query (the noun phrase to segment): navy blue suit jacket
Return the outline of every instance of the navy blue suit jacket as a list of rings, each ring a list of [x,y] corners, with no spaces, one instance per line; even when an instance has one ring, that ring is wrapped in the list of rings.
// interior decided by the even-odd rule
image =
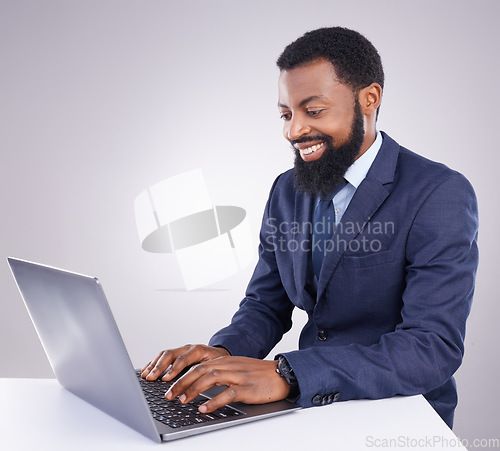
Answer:
[[[384,133],[383,144],[366,177],[358,188],[337,229],[321,270],[316,291],[310,284],[311,227],[314,199],[294,190],[292,170],[280,175],[273,185],[265,211],[260,236],[259,259],[245,296],[230,325],[213,336],[209,344],[225,346],[232,355],[264,358],[290,328],[292,309],[297,307],[306,311],[309,319],[301,333],[298,349],[284,354],[298,379],[300,395],[296,402],[305,407],[332,401],[366,398],[374,399],[403,395],[423,394],[451,428],[457,396],[453,375],[462,362],[466,321],[470,310],[478,261],[477,239],[478,221],[477,204],[473,188],[462,175],[442,165],[428,160],[400,146]]]

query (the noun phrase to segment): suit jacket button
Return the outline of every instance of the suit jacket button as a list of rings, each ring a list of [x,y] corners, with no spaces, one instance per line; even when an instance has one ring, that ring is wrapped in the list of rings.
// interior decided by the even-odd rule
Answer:
[[[340,394],[341,393],[337,392],[333,394],[333,402],[337,402],[338,401],[340,397]]]
[[[316,394],[312,399],[312,403],[317,406],[321,405],[322,403],[322,396],[318,394]]]
[[[326,341],[328,337],[328,335],[327,331],[323,330],[319,330],[317,334],[319,340],[322,341]]]
[[[330,404],[333,402],[334,402],[334,396],[336,396],[332,393],[328,395],[327,398],[327,403]]]

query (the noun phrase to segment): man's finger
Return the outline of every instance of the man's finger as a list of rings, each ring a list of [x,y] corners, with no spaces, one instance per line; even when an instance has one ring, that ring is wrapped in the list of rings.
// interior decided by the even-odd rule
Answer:
[[[170,400],[182,394],[187,387],[188,387],[200,377],[203,375],[197,370],[201,364],[194,366],[185,374],[174,383],[169,389],[165,395],[165,398]],[[165,379],[170,377],[169,372],[164,376],[164,380]]]
[[[183,394],[186,395],[179,400],[184,403],[194,399],[197,395],[215,385],[224,385],[237,384],[241,382],[241,373],[234,370],[234,363],[225,361],[228,359],[220,358],[193,366],[188,372],[172,385],[166,394],[166,399],[172,399]]]
[[[230,403],[235,402],[240,400],[239,389],[235,387],[230,386],[220,394],[206,402],[199,407],[199,411],[202,413],[210,413]]]
[[[142,376],[148,380],[155,380],[164,370],[168,368],[172,362],[176,357],[176,352],[173,350],[166,350],[161,353],[156,360],[152,362],[145,371],[147,373]]]
[[[228,371],[220,369],[211,369],[193,382],[183,391],[179,398],[180,403],[188,403],[201,393],[216,385],[221,386],[238,386],[243,383],[242,374],[238,372]]]
[[[141,369],[141,374],[150,366],[152,362],[150,362],[147,364]]]
[[[215,348],[203,345],[191,345],[189,344],[182,347],[170,350],[162,351],[158,356],[142,369],[141,376],[148,380],[156,380],[161,373],[171,366],[169,370],[161,380],[169,381],[176,377],[186,368],[194,364],[224,356],[228,356],[229,352],[224,348]]]
[[[180,354],[173,360],[171,368],[167,372],[161,380],[169,381],[176,377],[179,373],[187,367],[195,363],[200,362],[195,352],[193,352],[193,347],[185,352]]]
[[[217,350],[217,354],[214,354],[214,348],[202,345],[194,345],[189,347],[186,351],[177,356],[173,362],[171,367],[162,379],[165,381],[170,381],[181,373],[185,369],[195,364],[213,359],[218,356],[219,352],[222,355],[228,352],[227,351]]]
[[[205,349],[201,346],[193,346],[185,352],[181,354],[176,358],[172,364],[172,366],[163,378],[164,381],[168,381],[174,378],[182,372],[186,368],[193,365],[198,363],[204,359],[205,355]]]
[[[152,370],[156,364],[157,362],[165,351],[162,351],[157,357],[148,363],[141,371],[141,377],[145,378]]]

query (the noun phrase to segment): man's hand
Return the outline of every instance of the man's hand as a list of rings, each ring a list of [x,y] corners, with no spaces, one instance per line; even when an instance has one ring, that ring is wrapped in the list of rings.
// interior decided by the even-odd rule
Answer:
[[[179,401],[184,404],[194,399],[197,395],[213,386],[227,386],[228,388],[217,396],[211,399],[199,407],[200,412],[209,413],[231,402],[241,401],[250,404],[261,404],[284,399],[288,396],[290,388],[286,380],[277,373],[277,361],[271,361],[242,357],[225,356],[201,363],[193,367],[172,386],[165,396],[168,400],[180,396]]]
[[[169,381],[178,375],[185,368],[197,363],[204,362],[223,356],[230,356],[229,352],[224,348],[218,347],[212,347],[204,345],[185,345],[185,346],[171,350],[162,351],[159,355],[141,370],[141,376],[149,381],[156,380],[162,372],[172,365],[170,369],[161,380]]]

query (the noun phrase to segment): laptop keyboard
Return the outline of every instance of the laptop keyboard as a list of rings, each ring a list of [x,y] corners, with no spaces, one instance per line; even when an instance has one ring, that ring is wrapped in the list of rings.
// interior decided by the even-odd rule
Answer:
[[[244,415],[243,413],[229,406],[225,406],[210,413],[205,414],[198,412],[198,407],[210,398],[203,395],[199,395],[190,402],[186,404],[181,404],[178,399],[170,400],[165,399],[165,394],[173,383],[159,380],[153,381],[147,381],[141,377],[139,372],[138,377],[140,384],[153,416],[157,420],[173,428],[177,428],[190,425],[199,424],[222,419]]]

